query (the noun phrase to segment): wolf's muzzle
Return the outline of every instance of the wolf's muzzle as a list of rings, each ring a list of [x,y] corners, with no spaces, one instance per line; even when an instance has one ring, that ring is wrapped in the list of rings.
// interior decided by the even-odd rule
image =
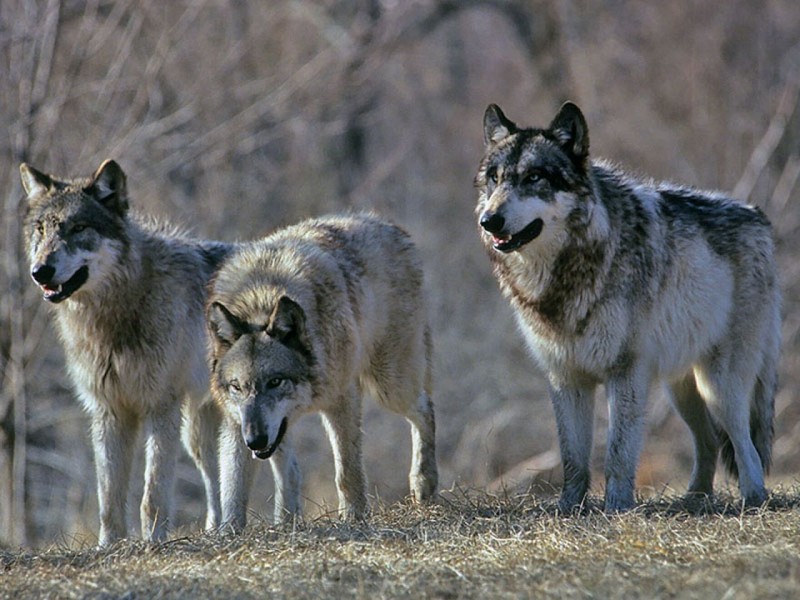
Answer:
[[[480,223],[484,228],[492,237],[492,243],[494,248],[500,252],[507,253],[517,250],[532,241],[540,235],[544,226],[544,221],[540,218],[535,219],[519,232],[513,235],[504,234],[503,229],[505,224],[502,216],[495,214],[485,220],[482,217]]]
[[[56,271],[55,268],[47,265],[42,265],[32,270],[31,275],[34,280],[40,285],[44,293],[44,299],[53,303],[59,303],[69,297],[82,286],[88,281],[89,270],[87,265],[80,268],[66,281],[60,284],[53,285],[52,281]]]
[[[268,446],[269,436],[265,433],[260,433],[255,436],[249,436],[245,435],[245,442],[252,453],[254,458],[258,458],[264,460],[270,458],[281,442],[285,434],[287,427],[287,417],[281,421],[277,435],[273,444]]]

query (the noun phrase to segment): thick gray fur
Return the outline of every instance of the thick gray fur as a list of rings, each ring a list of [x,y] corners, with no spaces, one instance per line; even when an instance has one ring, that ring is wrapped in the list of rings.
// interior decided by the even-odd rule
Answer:
[[[408,480],[414,498],[424,502],[435,494],[438,478],[435,454],[435,427],[431,388],[431,347],[423,291],[423,276],[419,258],[409,236],[397,227],[367,214],[307,220],[243,247],[226,261],[215,278],[209,298],[208,319],[212,335],[212,391],[224,412],[221,481],[223,522],[238,531],[245,525],[253,458],[269,459],[275,479],[275,521],[291,520],[300,510],[300,472],[289,440],[294,422],[306,413],[320,413],[334,453],[336,484],[341,514],[349,518],[363,518],[367,510],[366,487],[362,461],[361,398],[368,393],[382,406],[407,418],[412,430],[412,463]]]
[[[80,401],[91,418],[91,435],[96,465],[100,521],[99,541],[102,546],[126,536],[126,504],[131,465],[139,432],[144,431],[146,459],[143,496],[140,509],[142,538],[156,542],[167,536],[180,438],[200,469],[207,495],[206,527],[215,528],[220,520],[217,445],[219,412],[208,394],[207,339],[204,312],[207,283],[218,264],[231,248],[224,244],[192,240],[162,224],[130,214],[125,174],[116,162],[106,160],[89,179],[57,179],[22,163],[20,170],[26,198],[25,234],[32,275],[47,300],[53,304],[56,323],[64,346],[68,369]]]
[[[609,430],[605,464],[605,508],[610,512],[634,507],[635,474],[642,444],[647,396],[654,381],[665,381],[677,409],[692,431],[696,455],[688,492],[711,494],[719,450],[731,472],[738,475],[742,498],[748,506],[762,504],[768,496],[763,479],[770,463],[780,343],[780,295],[770,223],[761,211],[717,193],[635,178],[609,163],[589,159],[589,131],[583,114],[573,103],[566,103],[547,128],[519,128],[495,105],[489,106],[484,117],[485,153],[475,180],[479,195],[476,212],[482,237],[503,294],[510,300],[530,350],[547,375],[556,416],[565,480],[559,505],[566,511],[580,505],[589,489],[595,386],[604,384],[609,404]]]

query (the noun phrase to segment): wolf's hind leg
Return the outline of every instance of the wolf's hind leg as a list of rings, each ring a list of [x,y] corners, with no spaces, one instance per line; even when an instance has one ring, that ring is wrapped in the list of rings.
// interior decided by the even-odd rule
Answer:
[[[411,465],[409,475],[409,488],[416,502],[425,502],[434,497],[438,484],[438,469],[436,460],[435,421],[433,402],[427,392],[422,392],[413,407],[409,409],[405,416],[411,427],[412,451]]]
[[[331,409],[321,412],[322,421],[329,438],[335,459],[335,479],[339,500],[339,510],[348,519],[359,519],[365,517],[367,506],[365,478],[362,455],[361,410],[360,396],[353,389]]]
[[[302,479],[300,470],[291,441],[288,434],[270,459],[270,463],[273,474],[275,487],[274,504],[274,523],[291,522],[294,517],[300,514],[301,510],[300,504]]]
[[[695,378],[693,373],[689,373],[679,380],[669,384],[674,406],[688,426],[693,436],[694,450],[694,463],[688,490],[688,494],[702,494],[711,495],[713,491],[713,485],[718,453],[718,442],[711,416],[704,400],[698,391]]]
[[[733,361],[726,357],[720,359],[698,368],[696,372],[700,391],[711,408],[728,437],[732,446],[741,495],[746,506],[757,506],[763,504],[767,498],[762,461],[751,437],[750,408],[750,399],[755,383],[755,374],[743,378],[746,371],[743,367],[735,369],[731,367]]]
[[[206,511],[205,528],[210,530],[219,526],[221,519],[219,475],[219,446],[218,442],[221,422],[221,415],[219,409],[210,399],[206,399],[204,403],[198,407],[189,402],[185,404],[182,432],[182,442],[195,463],[199,471],[204,485],[206,497]]]

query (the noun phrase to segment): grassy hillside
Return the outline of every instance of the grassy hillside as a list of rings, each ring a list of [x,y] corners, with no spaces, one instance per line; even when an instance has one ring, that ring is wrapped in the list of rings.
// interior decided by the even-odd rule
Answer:
[[[636,512],[610,517],[592,509],[570,517],[559,515],[552,504],[526,493],[495,496],[451,490],[434,506],[423,508],[402,504],[376,507],[368,524],[349,525],[327,517],[278,529],[256,521],[243,536],[188,534],[156,546],[126,541],[100,551],[73,540],[40,552],[0,553],[0,596],[18,598],[343,598],[488,598],[521,597],[552,598],[797,598],[800,594],[800,529],[798,489],[777,492],[768,507],[743,514],[729,498],[692,505],[669,495],[646,501]]]
[[[482,114],[491,101],[519,124],[546,125],[566,98],[577,102],[587,116],[592,154],[617,161],[631,171],[701,187],[729,190],[762,208],[774,224],[784,295],[783,348],[770,485],[793,482],[800,471],[800,219],[798,184],[800,177],[800,4],[797,0],[645,2],[632,0],[219,0],[0,0],[0,345],[0,544],[38,549],[62,538],[95,536],[99,525],[87,420],[72,391],[49,310],[31,280],[22,242],[18,164],[23,160],[56,175],[87,175],[109,156],[126,170],[133,208],[166,219],[201,236],[230,240],[253,238],[308,216],[352,209],[373,209],[407,228],[422,252],[433,332],[438,449],[442,483],[480,489],[557,482],[560,472],[554,420],[544,381],[527,354],[506,300],[501,297],[476,231],[473,177],[483,149]],[[687,429],[657,390],[650,401],[638,488],[685,490],[691,470],[692,448]],[[366,465],[371,492],[390,504],[406,495],[410,441],[406,421],[365,403]],[[304,473],[307,514],[313,518],[335,501],[330,450],[317,418],[308,418],[294,433]],[[202,520],[202,485],[185,453],[178,466],[177,522],[188,527]],[[602,481],[607,409],[598,399],[593,469],[596,483]],[[265,467],[255,485],[253,511],[270,515],[271,480]],[[134,528],[142,465],[138,456],[129,505]]]

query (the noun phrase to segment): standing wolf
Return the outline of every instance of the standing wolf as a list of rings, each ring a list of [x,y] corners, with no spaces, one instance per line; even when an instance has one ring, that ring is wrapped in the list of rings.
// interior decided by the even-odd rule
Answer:
[[[587,124],[577,106],[566,102],[547,129],[516,127],[495,104],[488,107],[484,117],[485,153],[475,180],[480,193],[476,213],[501,291],[510,300],[531,351],[546,372],[556,416],[565,479],[559,506],[566,511],[581,503],[590,485],[589,459],[592,445],[593,389],[603,383],[609,402],[609,431],[605,466],[607,511],[626,510],[634,505],[634,479],[642,442],[646,398],[654,379],[666,380],[677,409],[692,431],[696,455],[688,492],[711,494],[719,448],[730,472],[738,475],[741,494],[747,506],[765,502],[764,474],[770,462],[780,337],[780,301],[770,224],[762,212],[715,193],[633,179],[608,164],[590,160]]]
[[[286,433],[301,415],[319,411],[333,448],[340,510],[349,518],[363,516],[367,507],[361,448],[361,395],[367,391],[383,406],[408,418],[412,434],[411,491],[419,501],[431,498],[437,485],[434,413],[431,397],[431,346],[423,299],[423,278],[419,260],[410,239],[403,231],[368,214],[306,221],[248,245],[229,258],[216,275],[209,296],[208,320],[212,335],[212,392],[225,413],[221,443],[221,488],[223,521],[238,530],[244,526],[252,461],[247,458],[270,459],[275,481],[275,519],[280,522],[299,512],[300,473]]]
[[[65,350],[67,365],[82,404],[89,413],[97,475],[101,544],[107,544],[126,535],[125,508],[134,445],[140,427],[144,425],[146,462],[144,491],[141,507],[142,536],[148,540],[162,540],[167,533],[183,406],[183,441],[201,471],[207,495],[206,527],[217,526],[220,514],[216,434],[221,417],[208,395],[207,338],[204,311],[207,281],[228,250],[224,244],[195,242],[156,224],[130,215],[125,174],[115,162],[108,160],[88,179],[58,180],[22,163],[20,172],[27,199],[25,229],[32,276],[49,302],[57,304],[56,319]]]

